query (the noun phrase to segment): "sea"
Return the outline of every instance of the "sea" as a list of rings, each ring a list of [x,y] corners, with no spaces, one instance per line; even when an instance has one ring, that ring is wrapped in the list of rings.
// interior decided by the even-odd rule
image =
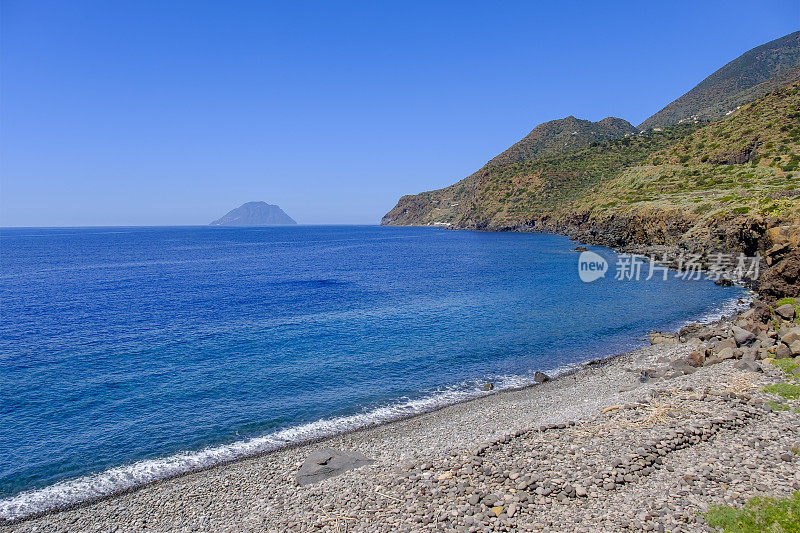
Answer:
[[[639,277],[614,275],[624,259],[605,247],[588,247],[608,264],[605,274],[592,281],[582,281],[575,244],[565,237],[547,234],[470,232],[443,229],[369,226],[287,226],[279,227],[163,227],[7,228],[0,230],[0,520],[12,520],[113,494],[169,477],[302,442],[403,418],[480,396],[533,384],[536,370],[555,376],[594,359],[611,356],[646,345],[649,330],[673,331],[692,320],[711,321],[735,311],[749,297],[744,289],[657,273],[649,279],[646,262]]]

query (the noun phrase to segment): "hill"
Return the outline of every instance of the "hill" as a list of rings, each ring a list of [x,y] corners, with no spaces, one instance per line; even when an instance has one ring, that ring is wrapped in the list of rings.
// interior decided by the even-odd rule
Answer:
[[[490,230],[545,231],[565,233],[584,241],[614,246],[675,246],[706,255],[722,250],[770,255],[780,242],[799,243],[800,232],[800,82],[795,82],[737,110],[722,120],[708,124],[687,123],[599,143],[568,152],[503,165],[489,166],[448,188],[403,197],[381,223],[393,225],[444,225],[456,228]],[[786,269],[788,281],[773,282],[775,296],[799,290],[795,267]],[[771,258],[776,266],[785,260],[800,268],[800,252],[794,260],[788,256]]]
[[[692,212],[707,215],[730,212],[770,215],[782,213],[784,219],[800,215],[792,192],[800,188],[796,181],[800,154],[800,100],[797,81],[743,107],[723,120],[705,125],[689,123],[596,144],[568,152],[510,164],[490,166],[447,188],[404,197],[384,218],[385,224],[443,224],[480,229],[507,229],[528,225],[539,219],[552,219],[567,213],[620,210],[658,204],[662,207],[692,207]]]
[[[627,134],[633,134],[638,131],[628,122],[620,118],[609,117],[597,122],[579,119],[569,115],[569,117],[540,124],[524,138],[488,162],[487,166],[495,166],[529,160],[542,156],[562,153],[612,139],[622,137]]]
[[[210,225],[245,226],[288,225],[293,225],[297,223],[283,211],[279,206],[268,204],[264,202],[247,202],[241,206],[232,210],[222,217],[210,223]]]
[[[468,224],[464,215],[466,209],[492,210],[490,205],[495,203],[494,192],[499,191],[492,183],[498,176],[508,174],[509,169],[518,169],[535,160],[571,158],[582,149],[592,146],[599,146],[604,141],[635,134],[636,129],[625,120],[611,117],[595,122],[570,117],[540,124],[520,141],[491,160],[478,171],[448,188],[402,197],[395,208],[384,216],[381,223],[385,225]],[[509,199],[495,199],[507,204]]]
[[[713,73],[688,92],[646,120],[639,126],[640,130],[657,127],[665,127],[689,120],[719,120],[732,110],[763,96],[776,89],[800,78],[800,30],[749,50]]]

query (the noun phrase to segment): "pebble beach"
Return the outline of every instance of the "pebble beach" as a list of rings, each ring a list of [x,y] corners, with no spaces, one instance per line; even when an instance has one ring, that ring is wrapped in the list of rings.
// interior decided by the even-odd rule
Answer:
[[[586,364],[576,372],[524,389],[497,393],[426,414],[178,477],[84,506],[5,525],[7,531],[618,531],[714,531],[703,518],[710,505],[721,504],[740,506],[754,495],[784,497],[800,489],[800,401],[781,399],[780,408],[764,387],[786,380],[785,371],[760,354],[753,334],[728,359],[714,360],[713,345],[730,341],[725,332],[737,333],[738,326],[722,324],[703,338],[654,337],[656,344],[605,361]],[[311,453],[329,450],[361,454],[373,462],[301,487],[296,475]],[[757,332],[765,339],[786,334],[786,328],[773,334],[768,329]],[[689,365],[699,352],[710,356],[707,363]],[[759,327],[751,313],[738,324]],[[749,357],[748,346],[756,346],[754,357]]]

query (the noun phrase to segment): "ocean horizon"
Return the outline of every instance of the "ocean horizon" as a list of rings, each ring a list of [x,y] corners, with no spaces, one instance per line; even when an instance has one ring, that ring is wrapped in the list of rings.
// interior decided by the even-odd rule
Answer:
[[[709,321],[734,312],[746,296],[745,289],[677,278],[622,281],[610,275],[589,284],[580,280],[574,243],[564,236],[532,233],[495,233],[356,225],[300,225],[288,227],[172,227],[4,228],[2,234],[0,286],[3,319],[0,328],[0,425],[0,518],[10,519],[107,495],[175,475],[291,445],[402,418],[487,394],[483,385],[493,383],[494,392],[531,385],[536,371],[556,375],[592,360],[642,347],[650,330],[674,331],[691,320]],[[590,246],[613,267],[618,256],[608,248]]]

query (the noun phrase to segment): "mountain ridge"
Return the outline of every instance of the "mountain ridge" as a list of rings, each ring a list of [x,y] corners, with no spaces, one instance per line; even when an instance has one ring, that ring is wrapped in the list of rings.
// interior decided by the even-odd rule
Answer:
[[[708,76],[689,91],[672,102],[644,121],[637,127],[641,130],[650,128],[670,126],[686,120],[700,120],[711,121],[721,119],[729,112],[742,105],[759,98],[782,86],[800,79],[800,30],[750,49],[724,65]]]

